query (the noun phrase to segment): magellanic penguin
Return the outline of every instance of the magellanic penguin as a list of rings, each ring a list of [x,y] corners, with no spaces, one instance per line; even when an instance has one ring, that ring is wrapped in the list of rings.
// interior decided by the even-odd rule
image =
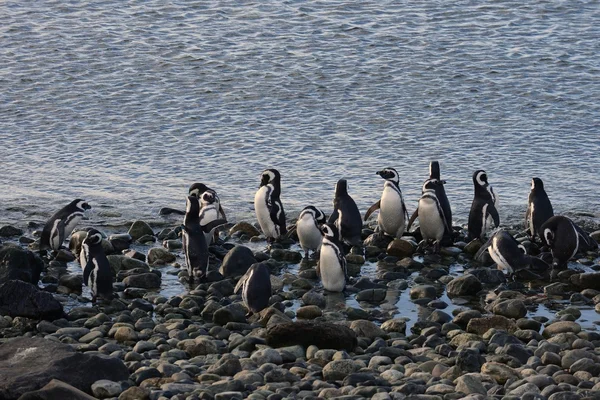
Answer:
[[[339,239],[350,246],[362,246],[361,234],[362,230],[362,217],[355,202],[348,193],[348,185],[346,179],[340,179],[337,183],[335,189],[335,194],[333,202],[333,211],[327,223],[335,225],[339,232]]]
[[[221,218],[226,220],[226,216],[220,202],[220,199],[216,191],[208,187],[202,183],[195,183],[190,186],[188,191],[188,195],[197,197],[201,198],[202,194],[206,193],[210,193],[214,199],[213,203],[216,208],[218,212],[217,218]]]
[[[310,205],[302,210],[298,218],[296,225],[296,230],[301,247],[305,253],[305,258],[308,258],[310,251],[316,252],[320,248],[323,236],[320,228],[326,221],[326,216],[321,210],[314,206]]]
[[[286,218],[283,206],[280,199],[281,190],[280,173],[275,169],[268,169],[262,172],[260,186],[255,195],[254,203],[256,215],[260,226],[269,244],[283,235],[287,234],[286,223]]]
[[[325,289],[332,292],[340,292],[344,290],[346,284],[347,276],[346,261],[339,235],[338,227],[330,223],[323,225],[321,229],[323,233],[322,243],[320,253],[319,262],[317,266],[317,274],[320,278]]]
[[[563,268],[566,267],[568,261],[576,255],[578,251],[594,250],[598,248],[598,243],[570,219],[564,216],[553,216],[546,221],[540,228],[540,232],[542,235],[542,239],[551,251],[553,259],[553,267]]]
[[[96,302],[98,296],[108,300],[112,298],[113,289],[112,285],[113,281],[113,273],[102,246],[102,234],[95,229],[90,229],[83,242],[80,257],[80,262],[83,269],[83,282],[89,287],[92,294],[92,302]]]
[[[91,209],[90,205],[84,200],[80,199],[76,199],[54,214],[46,223],[41,234],[40,245],[40,252],[50,249],[56,251],[60,249],[64,241],[72,232],[76,225],[80,222],[84,215],[85,211]]]
[[[249,269],[244,276],[242,276],[236,285],[234,292],[235,294],[242,288],[242,297],[244,304],[248,310],[247,318],[254,313],[258,313],[269,305],[269,301],[272,291],[271,287],[270,272],[267,266],[262,263],[254,263]]]
[[[201,194],[199,199],[201,204],[199,215],[199,221],[202,228],[206,227],[210,223],[215,220],[219,219],[219,207],[214,192],[206,191]],[[211,230],[205,233],[206,241],[208,245],[215,241],[215,233],[216,227]]]
[[[190,288],[196,279],[201,279],[207,275],[209,263],[209,252],[205,234],[209,232],[216,227],[225,223],[227,221],[220,219],[214,220],[203,226],[200,225],[200,219],[199,215],[200,207],[198,198],[194,196],[187,196],[186,212],[181,232],[182,238],[183,249],[185,256],[186,264],[189,275]]]
[[[531,191],[528,198],[528,206],[526,214],[525,223],[526,229],[528,229],[530,237],[533,239],[537,236],[541,238],[544,236],[540,232],[540,227],[550,218],[554,215],[552,205],[544,188],[543,181],[539,178],[533,178],[532,180]]]
[[[389,236],[396,238],[400,238],[404,232],[406,224],[408,221],[408,214],[401,191],[399,187],[399,177],[397,171],[393,168],[386,168],[375,173],[381,176],[385,181],[383,192],[380,200],[371,206],[366,213],[364,218],[365,222],[373,212],[378,209],[380,210],[377,220],[378,226],[378,230]]]
[[[475,259],[481,260],[481,257],[487,248],[491,257],[496,263],[499,270],[508,275],[512,275],[516,272],[523,269],[528,268],[533,272],[543,272],[549,269],[549,265],[542,260],[538,258],[527,255],[525,247],[518,242],[514,237],[504,230],[500,230],[495,233],[479,250],[475,255]]]
[[[482,242],[485,242],[485,236],[492,224],[497,228],[500,222],[498,212],[496,208],[496,202],[497,198],[491,186],[489,185],[486,172],[482,170],[478,170],[473,173],[474,193],[474,197],[469,215],[468,224],[468,231],[470,239],[475,239],[479,238]]]
[[[451,232],[451,228],[448,224],[448,220],[445,215],[442,205],[437,197],[436,191],[439,186],[444,184],[440,181],[435,179],[429,179],[423,184],[422,191],[422,195],[419,200],[417,212],[413,216],[409,222],[409,227],[417,216],[420,223],[420,230],[423,237],[423,243],[426,244],[432,239],[434,243],[434,252],[438,252],[443,238],[446,232]]]

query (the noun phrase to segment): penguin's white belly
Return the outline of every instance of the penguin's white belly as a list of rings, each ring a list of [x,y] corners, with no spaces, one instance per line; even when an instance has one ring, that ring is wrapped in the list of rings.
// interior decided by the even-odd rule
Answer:
[[[531,202],[530,205],[529,223],[529,227],[531,236],[535,236],[537,233],[534,228],[534,216],[535,211],[534,202]]]
[[[200,212],[201,217],[200,218],[200,226],[204,226],[213,221],[218,219],[218,208],[213,205],[211,205],[202,208]],[[214,228],[210,231],[204,233],[207,245],[212,243],[212,241],[214,232],[217,228]]]
[[[488,204],[485,204],[482,209],[482,215],[483,219],[482,228],[482,234],[488,232],[494,224],[494,222],[493,218],[490,214],[489,215],[487,210],[488,208]]]
[[[262,186],[256,193],[254,202],[257,219],[263,233],[267,237],[278,238],[279,234],[276,228],[275,224],[271,219],[269,210],[267,206],[267,197],[270,193],[270,189],[266,186]]]
[[[419,199],[418,215],[422,237],[426,240],[433,239],[438,241],[442,239],[444,231],[444,222],[440,214],[436,203],[433,199],[425,198]]]
[[[383,192],[380,202],[380,211],[377,222],[379,226],[386,234],[397,237],[400,237],[404,231],[405,223],[404,213],[402,207],[402,200],[398,193],[392,189],[386,187]]]
[[[297,221],[297,232],[300,244],[303,250],[316,250],[320,247],[322,240],[322,235],[320,231],[315,224],[314,219],[310,216],[305,216]]]
[[[497,249],[495,245],[495,243],[493,243],[493,245],[489,247],[489,251],[491,258],[495,261],[497,265],[499,270],[500,270],[505,274],[509,274],[514,272],[513,268],[511,266],[508,262],[501,254]]]
[[[319,266],[321,279],[324,287],[326,290],[334,292],[341,292],[345,287],[345,277],[344,272],[341,266],[334,249],[329,246],[322,246],[320,256]]]

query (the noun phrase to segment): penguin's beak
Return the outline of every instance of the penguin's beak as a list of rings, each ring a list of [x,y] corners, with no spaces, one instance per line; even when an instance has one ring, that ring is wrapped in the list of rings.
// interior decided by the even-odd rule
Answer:
[[[91,207],[88,203],[84,203],[83,202],[82,207],[84,210],[88,210],[92,208]]]

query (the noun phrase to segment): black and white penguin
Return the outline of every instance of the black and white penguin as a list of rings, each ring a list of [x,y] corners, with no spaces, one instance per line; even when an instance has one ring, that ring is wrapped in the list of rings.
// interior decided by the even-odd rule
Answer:
[[[202,183],[194,183],[189,187],[188,194],[190,196],[194,196],[200,198],[205,193],[210,193],[214,199],[213,203],[218,211],[219,215],[217,215],[217,218],[221,218],[226,220],[226,216],[220,202],[220,199],[216,191],[208,187]]]
[[[580,251],[594,250],[598,248],[598,243],[593,239],[570,219],[564,216],[553,216],[546,221],[540,228],[543,242],[550,248],[553,259],[553,267],[564,268],[569,260],[574,257]]]
[[[191,287],[196,279],[201,279],[207,275],[209,263],[209,252],[205,234],[209,232],[216,227],[225,223],[227,221],[220,219],[214,220],[203,226],[200,225],[200,219],[199,215],[200,209],[199,199],[194,196],[187,196],[186,212],[181,232],[183,248]]]
[[[528,206],[526,214],[525,223],[526,229],[528,229],[530,237],[533,239],[537,236],[541,238],[540,227],[550,218],[554,216],[552,205],[544,188],[543,181],[539,178],[533,178],[532,180],[531,191],[528,198]]]
[[[439,180],[433,179],[429,179],[423,184],[421,197],[418,204],[418,209],[409,222],[409,227],[417,216],[420,224],[420,230],[423,237],[423,243],[425,244],[432,240],[434,245],[434,252],[438,252],[443,238],[446,232],[451,232],[451,228],[448,224],[448,220],[445,215],[442,205],[437,197],[436,191],[440,185],[444,185]]]
[[[326,221],[325,215],[321,210],[314,206],[311,205],[304,208],[299,215],[296,225],[296,230],[300,244],[305,253],[305,258],[308,258],[309,252],[310,251],[316,252],[320,248],[323,236],[320,228]]]
[[[46,222],[41,235],[40,244],[40,253],[49,249],[56,251],[60,249],[64,241],[72,232],[76,225],[80,222],[84,215],[85,211],[91,209],[90,205],[85,200],[79,199],[75,199],[57,212]]]
[[[242,276],[236,285],[234,292],[235,294],[242,288],[242,297],[244,304],[249,311],[246,317],[250,317],[253,313],[257,313],[269,306],[269,301],[272,291],[271,287],[270,272],[267,266],[262,263],[256,263],[251,266],[244,276]]]
[[[380,210],[377,220],[378,226],[378,230],[389,236],[396,238],[400,238],[404,232],[408,218],[408,214],[401,191],[399,187],[399,177],[397,171],[393,168],[386,168],[375,173],[385,180],[384,188],[380,200],[371,206],[366,213],[364,218],[365,222],[373,212],[378,209]]]
[[[479,250],[475,255],[475,259],[481,260],[481,257],[487,248],[491,257],[496,263],[499,270],[503,271],[504,274],[511,275],[518,271],[529,267],[534,272],[545,272],[550,266],[538,258],[527,255],[525,247],[517,241],[514,237],[504,230],[500,230],[493,235]]]
[[[361,234],[362,230],[362,217],[355,202],[348,193],[348,185],[346,179],[340,179],[336,184],[333,205],[333,212],[327,222],[335,225],[339,232],[340,240],[351,246],[362,246]]]
[[[338,228],[330,222],[322,226],[321,230],[323,234],[322,243],[320,253],[319,262],[317,266],[317,274],[320,278],[325,289],[332,292],[340,292],[344,290],[346,284],[347,276],[346,261],[339,234]]]
[[[497,198],[490,184],[489,186],[486,172],[482,170],[478,170],[473,173],[474,193],[474,197],[469,215],[468,224],[468,232],[471,239],[479,238],[483,242],[486,233],[491,228],[492,224],[497,228],[500,222],[498,212],[496,208],[496,204]]]
[[[92,302],[96,302],[98,296],[108,300],[112,298],[113,289],[112,285],[113,281],[113,273],[102,246],[102,234],[95,229],[90,229],[83,241],[80,256],[80,261],[83,271],[83,280],[85,285],[89,287],[92,294]]]
[[[214,193],[209,191],[205,191],[200,195],[199,199],[201,206],[199,214],[199,222],[203,230],[210,223],[218,219],[220,213],[219,209],[219,205],[216,198]],[[208,245],[215,241],[215,233],[216,227],[211,230],[205,233],[206,241]]]
[[[270,243],[287,233],[285,212],[282,204],[280,198],[281,191],[280,174],[276,169],[267,169],[261,173],[261,181],[259,189],[255,195],[254,203],[256,215],[260,226],[266,238],[268,243]]]

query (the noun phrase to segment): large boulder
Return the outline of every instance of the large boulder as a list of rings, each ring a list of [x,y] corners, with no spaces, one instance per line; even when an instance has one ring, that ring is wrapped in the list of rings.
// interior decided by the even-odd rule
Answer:
[[[281,347],[299,345],[306,347],[313,345],[323,349],[345,349],[349,351],[353,351],[357,344],[357,335],[353,330],[345,326],[331,323],[311,322],[294,322],[290,323],[283,323],[271,326],[267,330],[267,344],[272,347]]]
[[[257,262],[252,252],[248,247],[237,245],[228,252],[224,258],[219,271],[223,277],[240,276],[246,273],[252,264]]]
[[[118,382],[129,378],[129,370],[119,358],[96,355],[90,355],[76,352],[71,346],[61,343],[38,338],[21,338],[10,340],[0,345],[0,399],[15,400],[25,393],[37,390],[43,387],[53,379],[57,379],[91,395],[91,385],[98,380],[106,379]]]
[[[23,394],[18,400],[56,400],[60,399],[79,400],[96,400],[96,398],[91,396],[80,390],[66,383],[56,379],[52,379],[47,385],[40,389]]]
[[[35,284],[39,281],[40,275],[44,267],[44,263],[40,257],[31,251],[24,249],[17,245],[11,244],[4,244],[0,250],[0,283],[16,279]]]
[[[18,280],[11,280],[0,284],[0,315],[8,315],[12,317],[19,316],[34,319],[43,319],[51,321],[63,317],[63,308],[60,302],[54,298],[51,293],[39,290],[36,286],[29,283]]]

